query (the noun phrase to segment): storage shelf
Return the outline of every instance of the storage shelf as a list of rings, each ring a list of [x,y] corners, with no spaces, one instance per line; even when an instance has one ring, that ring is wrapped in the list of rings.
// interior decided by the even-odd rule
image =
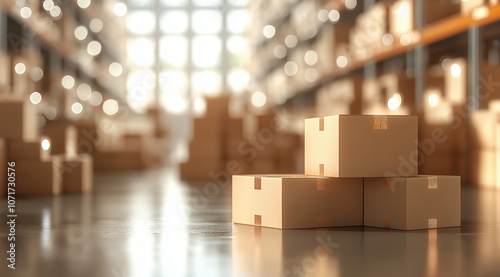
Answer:
[[[291,93],[292,97],[318,88],[327,82],[342,77],[362,68],[369,63],[380,62],[408,52],[418,47],[432,44],[449,38],[466,31],[472,26],[477,27],[481,27],[500,20],[500,6],[485,7],[489,12],[487,15],[479,19],[475,19],[472,15],[467,15],[457,14],[428,25],[416,32],[418,39],[408,45],[404,46],[398,43],[388,47],[376,53],[370,59],[356,61],[342,69],[338,69],[326,74],[317,81],[309,86],[303,88]]]
[[[81,66],[77,58],[76,51],[73,47],[60,38],[56,36],[54,32],[51,32],[51,28],[45,29],[38,25],[37,25],[33,18],[53,20],[43,13],[34,14],[37,12],[33,11],[32,17],[26,19],[21,17],[14,1],[0,0],[0,8],[21,25],[27,28],[44,44],[61,55],[63,59],[67,61],[80,70],[88,79],[92,79],[97,87],[101,89],[103,93],[107,93],[113,97],[122,98],[121,94],[113,88],[105,85],[96,78],[92,77],[92,75],[86,67]]]

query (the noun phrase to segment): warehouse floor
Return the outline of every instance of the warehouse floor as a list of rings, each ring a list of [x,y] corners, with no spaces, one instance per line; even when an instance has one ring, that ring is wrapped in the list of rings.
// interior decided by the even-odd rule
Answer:
[[[1,276],[107,276],[114,277],[147,276],[443,276],[500,276],[500,191],[466,188],[462,190],[462,217],[463,227],[426,231],[403,232],[361,227],[286,231],[231,224],[230,188],[210,184],[188,184],[178,181],[174,170],[166,169],[141,173],[97,174],[95,178],[95,191],[91,196],[63,195],[59,197],[42,197],[19,199],[16,205],[18,217],[16,236],[16,271],[9,270],[5,261],[7,246],[7,228],[5,223],[1,225],[0,244],[3,260],[0,270]],[[6,201],[2,200],[1,216],[5,219]]]

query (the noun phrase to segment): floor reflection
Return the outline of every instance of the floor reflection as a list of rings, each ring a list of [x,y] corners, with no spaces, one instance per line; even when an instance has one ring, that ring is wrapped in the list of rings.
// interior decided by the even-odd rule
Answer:
[[[360,227],[298,230],[283,230],[231,224],[231,187],[216,187],[208,183],[179,182],[174,171],[163,170],[140,173],[102,174],[96,176],[96,192],[91,195],[69,195],[20,199],[18,203],[17,248],[17,270],[11,271],[5,266],[0,267],[0,276],[108,276],[112,277],[149,276],[386,276],[500,276],[500,191],[465,187],[462,192],[462,227],[408,232]],[[3,223],[0,227],[0,251],[7,251],[7,226]],[[0,216],[6,218],[5,209],[1,208]],[[0,205],[6,207],[6,200],[1,200]]]

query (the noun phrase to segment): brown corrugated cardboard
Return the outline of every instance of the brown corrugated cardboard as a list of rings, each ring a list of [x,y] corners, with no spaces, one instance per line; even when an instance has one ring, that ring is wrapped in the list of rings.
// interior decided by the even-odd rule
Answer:
[[[10,58],[7,54],[7,53],[0,51],[0,91],[9,89],[10,91],[10,87],[11,73],[13,72],[11,68]]]
[[[467,61],[463,58],[458,58],[451,60],[451,66],[445,70],[444,78],[445,80],[445,90],[444,92],[445,98],[449,103],[463,105],[467,104]],[[474,0],[466,0],[469,1],[476,1]],[[464,3],[462,0],[462,4]]]
[[[218,160],[206,160],[208,159],[194,160],[191,159],[185,163],[180,163],[180,175],[182,179],[187,179],[187,180],[191,179],[196,180],[210,180],[210,173],[216,173],[224,169],[224,163]]]
[[[362,178],[331,178],[300,175],[234,175],[232,185],[232,215],[233,223],[237,223],[283,229],[290,229],[362,225],[362,195]]]
[[[38,139],[38,120],[36,107],[27,100],[26,98],[22,97],[7,95],[0,95],[0,118],[3,118],[0,122],[0,137],[13,140],[33,140]]]
[[[7,166],[8,168],[7,161],[7,149],[5,140],[0,138],[0,164],[3,166],[0,166],[0,198],[6,197],[7,193]]]
[[[220,117],[206,117],[202,118],[193,118],[193,137],[201,139],[204,138],[208,138],[221,139],[223,132],[224,123],[222,121]]]
[[[145,167],[141,151],[120,150],[122,151],[97,151],[93,153],[94,161],[94,170],[99,171],[111,171],[134,170],[143,170]]]
[[[377,177],[400,176],[413,176],[417,174],[418,151],[417,146],[417,116],[379,116],[337,115],[327,117],[306,119],[305,124],[305,174],[334,177]]]
[[[53,157],[51,161],[43,161],[39,162],[33,161],[16,162],[16,195],[56,195],[61,193],[62,187],[62,182],[61,159],[59,158]]]
[[[48,137],[49,137],[52,143],[51,148],[51,153],[54,155],[66,155],[72,157],[76,156],[77,151],[78,131],[76,127],[72,125],[68,125],[63,123],[47,123],[43,128],[43,134]]]
[[[459,2],[438,1],[432,0],[424,0],[424,24],[432,23],[443,19],[452,15],[460,13],[461,7]]]
[[[393,3],[389,10],[390,11],[389,16],[389,30],[392,35],[397,38],[404,34],[408,34],[414,30],[414,5],[413,1],[409,0],[400,0]]]
[[[231,94],[224,94],[226,95],[222,95],[214,97],[207,97],[206,100],[206,112],[205,117],[211,117],[213,116],[218,117],[222,116],[223,117],[227,117],[229,113],[229,106],[231,98]]]
[[[50,140],[46,137],[42,137],[39,141],[28,142],[18,141],[13,141],[8,144],[8,157],[9,161],[19,162],[20,161],[47,161],[50,159],[52,144]],[[49,148],[45,149],[42,146],[42,142],[45,140],[49,141]]]
[[[430,175],[404,178],[364,178],[364,225],[366,226],[406,230],[425,229],[460,226],[461,222],[460,193],[460,176],[435,176]]]
[[[427,175],[431,174],[436,175],[458,175],[458,164],[457,155],[450,153],[434,153],[433,155],[427,156],[424,158],[420,157],[422,162],[419,166],[419,175]]]
[[[189,143],[189,160],[195,159],[222,160],[224,155],[222,141],[217,138],[199,138],[197,137]]]
[[[257,158],[250,162],[250,172],[253,174],[274,174],[278,173],[276,166],[276,162],[274,158],[275,157],[258,156]]]
[[[69,193],[91,193],[93,186],[93,162],[92,156],[88,155],[82,155],[78,157],[73,159],[65,159],[62,165],[62,191]]]

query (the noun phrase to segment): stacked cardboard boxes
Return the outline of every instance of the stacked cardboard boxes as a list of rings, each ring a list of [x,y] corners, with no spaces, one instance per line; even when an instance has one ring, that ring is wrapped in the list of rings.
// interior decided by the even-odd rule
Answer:
[[[473,112],[470,117],[471,141],[472,149],[470,167],[470,180],[472,184],[483,187],[496,188],[500,188],[500,110],[496,109],[496,104],[499,100],[492,101],[489,109],[478,110]]]
[[[467,109],[466,105],[467,101],[467,65],[465,60],[461,58],[450,59],[450,64],[446,67],[439,65],[432,67],[427,71],[427,88],[424,94],[422,119],[419,123],[419,139],[423,154],[420,158],[420,174],[433,174],[456,175],[462,176],[462,181],[466,182],[468,178],[467,166],[468,156],[467,138],[468,120]]]
[[[416,116],[368,116],[338,115],[325,117],[305,119],[305,175],[233,175],[233,222],[237,223],[283,229],[307,228],[361,225],[405,230],[460,226],[460,177],[448,176],[426,176],[418,175],[418,124]]]
[[[1,95],[0,102],[0,117],[5,119],[0,124],[0,137],[5,141],[3,155],[7,162],[15,162],[16,177],[15,184],[15,192],[17,196],[24,195],[52,195],[61,193],[61,179],[60,160],[50,156],[50,140],[40,137],[37,122],[38,118],[36,108],[29,100],[21,96]]]
[[[228,96],[207,98],[207,110],[205,118],[194,118],[194,138],[189,144],[189,161],[180,165],[181,177],[188,179],[208,179],[211,172],[225,171],[228,164],[236,164],[239,173],[264,173],[269,174],[277,172],[296,173],[299,160],[298,154],[301,150],[301,139],[299,135],[282,131],[279,123],[275,119],[274,115],[262,115],[256,116],[248,114],[242,118],[230,117],[228,107],[230,99]]]

